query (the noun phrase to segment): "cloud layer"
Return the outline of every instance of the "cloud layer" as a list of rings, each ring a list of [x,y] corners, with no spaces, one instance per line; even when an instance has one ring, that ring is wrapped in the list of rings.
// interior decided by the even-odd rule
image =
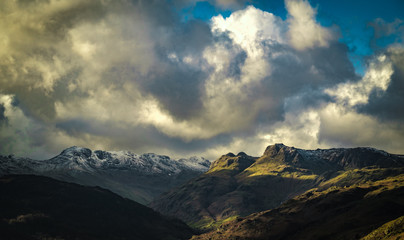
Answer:
[[[337,40],[335,30],[321,26],[315,19],[316,12],[307,1],[287,0],[288,19],[284,20],[273,14],[251,6],[235,11],[227,18],[216,16],[208,23],[195,20],[183,22],[172,6],[163,1],[62,1],[7,1],[0,3],[0,41],[4,47],[0,51],[0,153],[40,158],[49,157],[72,145],[109,150],[127,149],[137,152],[155,152],[173,156],[200,155],[213,159],[229,151],[245,151],[250,154],[259,155],[269,143],[280,142],[302,148],[369,146],[381,148],[393,152],[402,152],[404,143],[404,116],[402,110],[404,82],[404,52],[402,46],[394,45],[369,59],[367,72],[363,77],[356,74],[348,56],[348,48]],[[219,8],[240,8],[244,1],[213,1]],[[380,23],[377,32],[384,32]]]

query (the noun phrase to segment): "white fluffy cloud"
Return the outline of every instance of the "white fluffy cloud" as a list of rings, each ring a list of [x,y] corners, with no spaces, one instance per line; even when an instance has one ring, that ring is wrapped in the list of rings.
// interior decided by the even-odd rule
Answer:
[[[220,15],[216,17],[212,18],[212,31],[217,34],[228,32],[232,40],[239,45],[252,57],[258,57],[263,55],[263,53],[260,45],[262,41],[270,41],[282,43],[284,42],[284,37],[285,25],[283,20],[271,13],[260,10],[250,6],[243,10],[235,12],[227,18],[225,19]]]
[[[307,0],[287,0],[285,1],[289,16],[289,33],[290,41],[292,46],[299,50],[303,50],[307,48],[321,47],[325,47],[329,46],[329,41],[332,40],[332,35],[331,31],[323,27],[316,22],[315,18],[316,14],[316,10],[312,8]]]
[[[368,103],[369,95],[374,91],[379,91],[381,95],[386,91],[389,86],[393,72],[393,67],[391,61],[384,55],[382,55],[377,57],[374,61],[370,62],[368,69],[362,80],[354,83],[350,82],[346,83],[342,83],[331,89],[326,89],[325,92],[336,99],[340,104],[346,104],[352,107],[356,105]]]
[[[279,142],[304,148],[323,147],[321,148],[334,147],[374,146],[394,152],[398,153],[402,150],[403,132],[403,123],[393,123],[389,122],[385,123],[372,116],[363,113],[359,113],[355,110],[358,105],[367,104],[370,95],[375,91],[380,95],[384,94],[388,87],[393,73],[391,61],[384,54],[374,58],[370,63],[367,71],[361,80],[357,82],[350,82],[338,84],[335,87],[323,89],[325,93],[335,98],[335,102],[324,102],[316,108],[309,107],[305,110],[303,109],[299,112],[288,111],[285,115],[285,120],[280,122],[276,123],[274,129],[269,131],[265,138],[272,142]],[[298,101],[292,104],[299,104]]]

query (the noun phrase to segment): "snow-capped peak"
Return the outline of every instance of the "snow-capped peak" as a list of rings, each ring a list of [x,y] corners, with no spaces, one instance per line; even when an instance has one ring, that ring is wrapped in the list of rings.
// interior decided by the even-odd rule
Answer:
[[[93,151],[88,148],[74,146],[64,150],[58,155],[50,159],[44,160],[34,160],[27,158],[8,157],[0,156],[0,176],[8,174],[31,174],[49,176],[60,180],[73,182],[86,185],[95,186],[100,186],[111,190],[121,195],[132,199],[141,203],[147,204],[154,198],[173,187],[175,187],[208,170],[210,163],[208,160],[202,158],[194,157],[187,159],[176,160],[166,156],[153,153],[137,154],[127,151],[109,151],[97,150]]]
[[[93,151],[87,148],[75,146],[62,150],[61,154],[47,161],[48,163],[53,164],[63,165],[70,169],[89,171],[113,169],[130,169],[152,174],[157,174],[161,173],[170,174],[179,174],[183,169],[188,169],[199,172],[205,172],[209,168],[210,162],[204,158],[198,157],[192,157],[188,159],[182,158],[184,159],[174,160],[167,156],[153,153],[147,153],[139,155],[128,151],[105,151],[99,150]]]

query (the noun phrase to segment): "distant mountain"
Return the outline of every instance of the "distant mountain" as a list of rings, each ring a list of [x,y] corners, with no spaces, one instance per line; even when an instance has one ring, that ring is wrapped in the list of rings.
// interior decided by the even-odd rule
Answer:
[[[309,191],[284,203],[278,208],[253,214],[246,217],[238,217],[222,225],[215,230],[199,236],[194,236],[192,240],[264,240],[268,239],[275,240],[328,240],[351,239],[374,240],[401,239],[404,235],[404,174],[373,182],[358,184],[348,187],[334,187],[323,191],[315,190]]]
[[[188,239],[192,236],[193,232],[187,225],[178,220],[165,217],[149,208],[99,187],[87,187],[76,184],[63,182],[46,177],[29,175],[12,175],[0,177],[0,227],[1,239],[17,239],[22,240],[43,239],[108,240],[123,240],[127,239],[148,240],[173,240]]]
[[[139,155],[125,151],[103,151],[99,150],[93,151],[86,148],[76,147],[72,147],[64,150],[59,156],[46,160],[34,160],[26,158],[19,158],[11,156],[0,156],[0,176],[8,174],[32,174],[52,177],[60,180],[77,183],[90,186],[99,186],[110,190],[120,195],[131,199],[143,204],[147,204],[157,196],[173,187],[178,186],[187,181],[207,171],[210,165],[209,161],[203,158],[197,157],[192,157],[188,159],[173,160],[167,156],[158,155],[151,153]]]
[[[156,210],[164,214],[177,217],[198,228],[211,229],[238,216],[246,216],[250,214],[278,207],[284,202],[313,188],[327,189],[333,186],[345,187],[370,181],[376,181],[391,176],[396,176],[404,172],[404,158],[379,150],[371,148],[344,148],[309,150],[298,149],[280,144],[268,146],[260,158],[249,156],[242,152],[236,155],[232,153],[224,155],[212,163],[209,171],[179,187],[174,189],[155,200],[151,205]]]

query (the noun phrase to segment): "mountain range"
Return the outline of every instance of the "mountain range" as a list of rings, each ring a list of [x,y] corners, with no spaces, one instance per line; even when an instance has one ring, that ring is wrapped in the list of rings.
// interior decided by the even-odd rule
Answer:
[[[208,230],[213,229],[222,223],[232,220],[238,217],[279,207],[283,203],[311,189],[326,190],[333,187],[346,187],[365,182],[382,180],[388,177],[397,176],[404,173],[404,158],[398,155],[390,154],[384,151],[371,148],[344,148],[305,150],[286,146],[282,144],[276,144],[267,147],[262,157],[252,157],[242,152],[236,155],[231,153],[222,156],[211,164],[209,171],[179,187],[175,188],[156,199],[150,206],[156,210],[166,215],[179,218],[196,228]]]
[[[0,232],[7,239],[190,239],[199,240],[318,239],[387,239],[404,239],[404,156],[366,147],[307,150],[286,146],[282,144],[275,144],[267,147],[261,157],[250,156],[243,152],[226,154],[211,163],[206,159],[195,157],[187,159],[173,160],[168,157],[149,153],[138,155],[126,151],[110,152],[76,147],[68,148],[56,157],[46,160],[35,160],[10,156],[0,157],[0,175],[7,175],[0,178]],[[42,175],[47,177],[35,176],[26,174]]]
[[[110,190],[118,194],[143,204],[147,204],[157,196],[175,186],[178,186],[192,178],[208,170],[211,161],[200,157],[193,157],[185,159],[174,160],[167,156],[160,155],[149,153],[139,155],[126,151],[103,151],[99,150],[93,151],[89,149],[75,146],[65,149],[58,155],[50,159],[44,160],[36,160],[11,156],[0,156],[0,176],[11,174],[31,174],[51,177],[59,180],[76,183],[89,186],[99,186]]]

